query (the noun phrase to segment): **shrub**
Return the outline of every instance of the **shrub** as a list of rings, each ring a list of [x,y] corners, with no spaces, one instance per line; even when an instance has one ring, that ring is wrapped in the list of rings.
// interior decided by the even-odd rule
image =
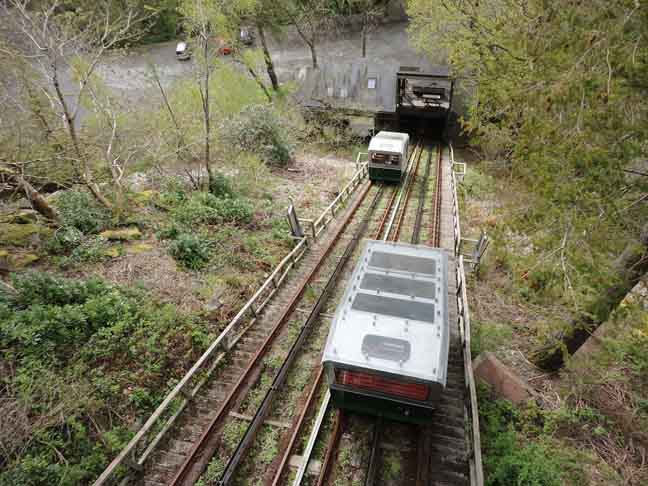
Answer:
[[[187,201],[172,210],[172,218],[179,224],[193,224],[200,223],[213,224],[226,222],[227,223],[248,223],[252,217],[252,208],[249,203],[241,199],[219,198],[212,194],[207,192],[194,192]]]
[[[106,258],[106,240],[98,236],[88,238],[75,248],[72,251],[70,255],[70,260],[74,263],[96,263]]]
[[[515,426],[520,419],[519,413],[508,401],[489,399],[480,399],[480,418],[482,433],[482,442],[487,486],[559,486],[563,484],[564,464],[565,458],[557,454],[541,441],[533,441],[524,437],[517,431]]]
[[[192,225],[201,223],[208,224],[214,224],[219,222],[219,216],[217,211],[212,207],[203,203],[200,197],[195,197],[192,195],[191,199],[179,205],[171,210],[171,217],[177,224],[184,225]],[[194,193],[197,194],[204,194],[211,196],[209,193]]]
[[[185,267],[192,270],[198,270],[202,268],[208,263],[210,256],[210,244],[203,238],[190,233],[181,233],[170,245],[170,254]]]
[[[96,233],[107,227],[110,220],[110,212],[99,204],[89,193],[81,190],[74,189],[63,192],[58,198],[56,202],[60,215],[62,226],[75,228],[79,231],[85,234],[89,234]]]
[[[168,177],[162,181],[162,187],[157,199],[157,204],[161,207],[167,209],[171,208],[187,200],[188,196],[187,197],[188,190],[185,183],[180,179],[176,177]]]
[[[294,148],[289,132],[289,128],[283,124],[281,120],[271,108],[265,105],[248,105],[235,116],[227,122],[226,126],[223,130],[223,138],[225,143],[233,148],[243,151],[257,153],[267,164],[280,166],[288,163],[291,159]]]
[[[218,198],[231,198],[235,197],[235,192],[233,188],[232,184],[229,178],[225,175],[217,171],[212,173],[209,185],[209,192],[213,195]]]
[[[222,222],[239,223],[249,223],[251,220],[253,212],[250,204],[243,200],[239,199],[218,199],[214,206],[219,218]]]
[[[50,274],[34,272],[12,277],[15,291],[4,291],[0,286],[0,347],[3,351],[3,362],[12,373],[2,375],[3,384],[11,390],[10,404],[14,401],[29,413],[29,420],[18,434],[3,430],[1,436],[12,452],[4,456],[5,461],[0,472],[0,485],[67,485],[90,484],[132,436],[136,418],[149,414],[208,344],[207,325],[180,313],[172,305],[163,305],[144,292],[125,289],[99,280],[80,281],[56,277]]]

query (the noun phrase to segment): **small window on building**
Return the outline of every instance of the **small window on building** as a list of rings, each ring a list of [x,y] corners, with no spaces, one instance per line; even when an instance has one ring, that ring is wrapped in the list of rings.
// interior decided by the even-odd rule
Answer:
[[[368,89],[376,89],[377,82],[377,78],[373,77],[369,78],[368,79],[368,86],[367,84]]]

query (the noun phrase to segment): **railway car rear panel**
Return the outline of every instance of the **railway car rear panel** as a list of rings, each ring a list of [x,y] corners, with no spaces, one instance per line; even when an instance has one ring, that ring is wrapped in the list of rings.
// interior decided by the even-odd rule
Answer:
[[[362,256],[345,291],[344,297],[336,312],[324,352],[323,361],[334,404],[338,407],[404,421],[426,422],[432,413],[445,387],[447,370],[449,337],[447,306],[447,257],[442,250],[422,246],[367,240]]]
[[[371,139],[368,150],[369,160],[368,166],[370,179],[374,181],[400,182],[407,165],[409,146],[409,135],[404,133],[381,131]]]

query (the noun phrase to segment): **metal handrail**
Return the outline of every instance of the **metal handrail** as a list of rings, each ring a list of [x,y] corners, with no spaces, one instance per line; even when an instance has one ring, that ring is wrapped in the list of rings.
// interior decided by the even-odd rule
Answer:
[[[478,406],[475,381],[472,367],[471,344],[471,331],[470,316],[468,304],[464,263],[464,258],[461,254],[461,234],[455,172],[451,169],[451,185],[453,200],[452,206],[454,234],[455,238],[454,245],[455,257],[458,263],[456,269],[458,317],[463,349],[465,381],[466,383],[467,399],[465,404],[467,417],[470,421],[470,436],[472,440],[472,454],[470,460],[470,473],[471,486],[484,486],[484,480],[479,423]],[[450,142],[451,167],[455,166],[453,149]]]
[[[205,368],[210,373],[234,344],[256,320],[257,316],[279,289],[288,274],[308,249],[308,238],[303,238],[277,266],[255,293],[244,305],[228,325],[210,345],[151,415],[145,423],[96,480],[92,486],[101,486],[106,484],[121,465],[137,468],[141,467],[192,398],[198,393],[206,378],[202,377],[191,391],[184,392],[185,387],[194,379],[198,379],[198,372]],[[335,216],[336,212],[346,201],[354,191],[368,175],[367,164],[363,164],[335,199],[314,223],[314,240],[325,229]],[[136,449],[145,438],[154,428],[165,412],[169,412],[171,404],[179,397],[183,397],[180,404],[167,420],[146,448],[138,460],[129,459],[136,454]],[[252,314],[252,318],[248,325],[238,333],[235,332],[248,312]],[[204,366],[215,358],[215,362],[209,367]],[[256,307],[257,301],[261,301]]]

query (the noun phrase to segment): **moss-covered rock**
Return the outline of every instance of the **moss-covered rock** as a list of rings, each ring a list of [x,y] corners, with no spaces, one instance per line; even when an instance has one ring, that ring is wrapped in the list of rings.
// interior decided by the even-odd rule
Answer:
[[[125,241],[137,239],[141,238],[142,235],[140,230],[135,227],[131,227],[127,228],[124,228],[112,230],[107,230],[100,233],[100,236],[108,240],[117,241]]]
[[[102,254],[107,257],[114,258],[118,258],[121,254],[120,247],[118,246],[111,246],[107,248],[105,248],[102,252]]]
[[[38,255],[31,253],[23,253],[19,254],[14,254],[9,257],[9,263],[11,267],[18,269],[26,267],[40,259]]]
[[[25,224],[36,223],[38,220],[38,214],[36,211],[29,209],[20,209],[0,215],[0,222],[3,223]]]
[[[152,250],[153,250],[153,246],[151,244],[145,243],[139,243],[131,245],[130,245],[125,248],[127,254],[138,254],[148,252]]]
[[[152,190],[145,190],[143,191],[137,192],[132,195],[132,198],[134,202],[140,205],[144,205],[154,200],[157,196],[159,192]]]
[[[0,223],[0,245],[6,245],[24,247],[37,243],[41,240],[42,237],[49,236],[52,234],[52,229],[35,224],[26,224]]]

